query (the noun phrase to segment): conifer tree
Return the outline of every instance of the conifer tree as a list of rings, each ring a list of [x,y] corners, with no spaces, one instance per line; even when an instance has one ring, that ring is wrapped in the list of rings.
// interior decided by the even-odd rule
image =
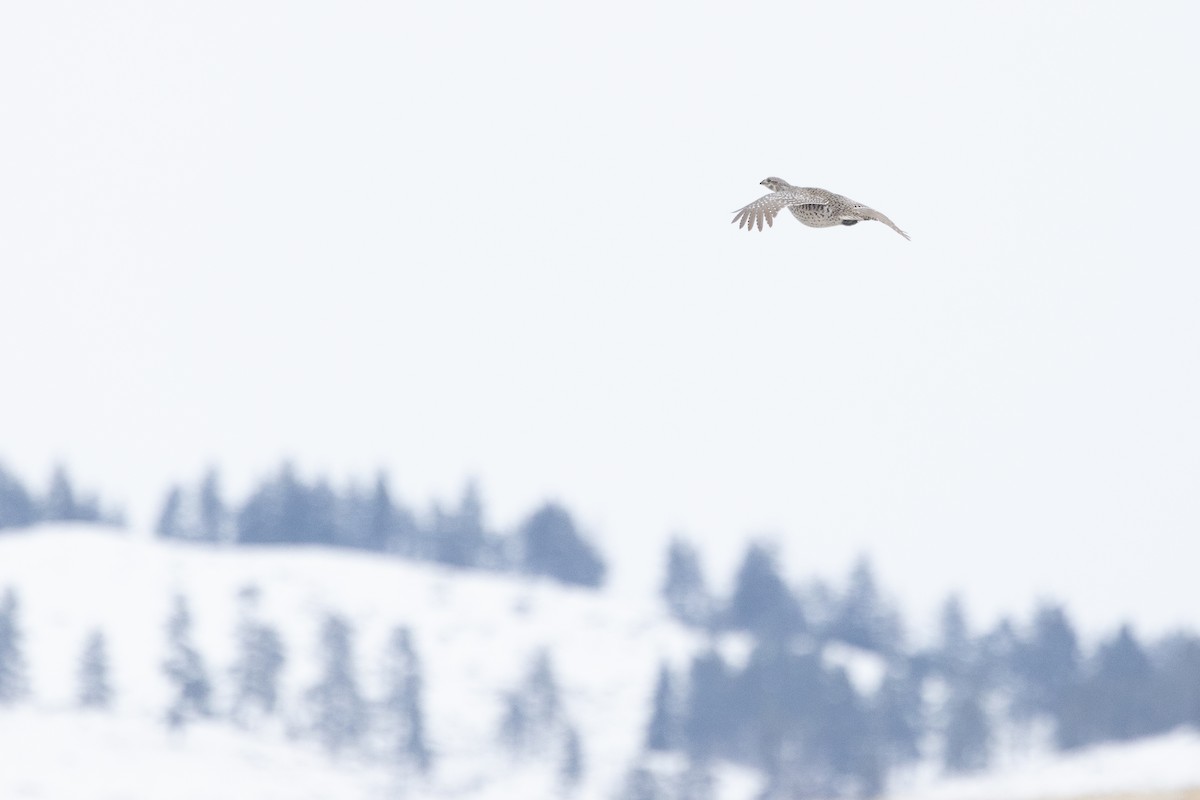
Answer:
[[[944,735],[945,745],[943,753],[943,762],[947,771],[958,773],[982,770],[988,765],[991,740],[990,724],[977,694],[964,687],[960,689],[950,697],[947,707],[947,719]]]
[[[907,664],[893,666],[885,676],[871,703],[871,714],[875,740],[879,743],[883,759],[889,764],[904,764],[915,760],[920,756],[919,743],[924,723],[922,689],[922,683]]]
[[[353,631],[348,621],[337,615],[330,615],[324,622],[321,635],[323,668],[321,679],[307,694],[314,713],[314,731],[320,741],[333,754],[359,743],[366,731],[368,722],[366,705],[358,687],[352,644]]]
[[[198,718],[212,716],[211,700],[212,687],[204,661],[192,642],[192,620],[187,601],[181,594],[174,598],[174,608],[167,625],[168,643],[168,655],[162,667],[173,689],[173,697],[166,714],[168,727],[179,728]]]
[[[678,743],[678,718],[677,699],[674,692],[670,672],[666,664],[661,664],[654,694],[652,715],[647,729],[646,748],[652,751],[666,751],[674,749]]]
[[[258,719],[274,715],[277,711],[279,677],[286,662],[286,653],[281,637],[276,629],[257,618],[258,589],[246,586],[239,594],[241,619],[237,629],[238,653],[231,670],[234,685],[233,692],[232,717],[242,725],[251,725]]]
[[[483,556],[487,537],[483,525],[483,506],[478,487],[474,482],[468,482],[457,510],[448,513],[435,507],[433,531],[434,558],[439,562],[460,567],[478,566]]]
[[[563,752],[559,771],[560,781],[564,789],[569,791],[573,789],[582,781],[584,774],[584,764],[581,738],[577,729],[573,726],[568,725],[565,731],[563,739]]]
[[[886,654],[894,653],[901,645],[901,632],[897,614],[889,608],[880,594],[870,562],[862,557],[854,566],[846,593],[837,603],[829,632],[830,636],[853,645]]]
[[[1081,655],[1075,631],[1064,610],[1060,606],[1046,605],[1037,610],[1029,638],[1018,642],[1013,655],[1013,668],[1017,681],[1016,711],[1020,716],[1045,715],[1057,715],[1062,711],[1064,701],[1080,680]]]
[[[183,490],[177,486],[173,486],[168,492],[163,504],[155,530],[157,535],[164,538],[181,538],[183,534],[183,528],[181,520],[183,501]]]
[[[548,652],[543,649],[536,654],[525,687],[525,694],[527,706],[534,724],[541,728],[545,728],[560,718],[561,704],[558,682]]]
[[[550,743],[550,736],[556,728],[565,722],[562,708],[557,679],[548,652],[540,649],[534,656],[525,678],[517,689],[507,694],[505,698],[505,712],[502,719],[500,735],[501,740],[514,755],[524,755],[532,753],[544,753]]]
[[[953,684],[966,677],[972,665],[973,653],[972,643],[962,602],[957,595],[951,595],[943,604],[940,616],[940,640],[934,660],[944,676]]]
[[[366,501],[364,520],[365,530],[363,547],[382,552],[393,552],[412,557],[418,556],[419,534],[417,524],[410,511],[394,499],[386,474],[381,472],[377,475],[374,487]]]
[[[779,571],[773,550],[762,543],[754,543],[748,549],[737,575],[735,587],[728,614],[730,624],[735,628],[747,630],[763,635],[784,636],[804,630],[804,620],[798,602],[787,586]]]
[[[662,593],[672,615],[685,624],[702,627],[710,623],[713,610],[713,600],[708,591],[701,567],[699,555],[694,546],[680,538],[674,538],[669,545],[666,572]]]
[[[8,527],[23,527],[33,524],[37,519],[37,511],[35,503],[30,494],[16,477],[11,475],[0,464],[0,529]]]
[[[683,724],[684,741],[689,755],[695,760],[703,761],[722,755],[722,749],[737,726],[738,716],[735,682],[730,670],[718,652],[710,650],[693,658],[688,681],[689,692]]]
[[[43,518],[52,521],[71,521],[81,519],[81,509],[76,500],[74,489],[65,469],[61,465],[54,468],[49,491],[44,503]]]
[[[221,495],[219,477],[216,468],[210,468],[203,478],[199,489],[198,502],[198,538],[210,542],[221,542],[229,539],[230,517]]]
[[[389,748],[399,762],[410,764],[423,773],[430,769],[432,757],[426,738],[423,708],[423,678],[421,665],[408,628],[400,627],[393,630],[389,640],[385,671],[387,690],[383,706],[392,740]]]
[[[514,756],[521,756],[527,753],[531,747],[531,725],[522,693],[517,692],[509,692],[504,695],[504,712],[501,719],[499,738],[502,745]]]
[[[605,573],[605,566],[596,551],[581,535],[569,513],[559,505],[548,502],[523,523],[519,533],[523,557],[521,569],[528,574],[552,577],[564,583],[593,587],[601,586]]]
[[[22,647],[22,635],[19,624],[19,601],[15,590],[8,588],[0,602],[0,706],[12,705],[24,699],[29,693],[27,670]]]
[[[79,685],[78,703],[82,708],[106,710],[111,707],[113,694],[109,673],[109,666],[106,640],[102,631],[96,630],[89,635],[80,660],[78,675]]]

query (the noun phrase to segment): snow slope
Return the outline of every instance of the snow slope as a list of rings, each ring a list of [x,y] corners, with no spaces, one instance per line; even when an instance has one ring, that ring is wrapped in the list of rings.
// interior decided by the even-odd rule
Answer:
[[[1200,732],[1184,729],[1165,735],[1127,743],[1099,745],[1068,754],[1046,753],[1034,756],[1023,762],[975,776],[959,778],[928,777],[911,781],[901,789],[892,793],[891,800],[1030,800],[1123,794],[1157,794],[1200,788]]]
[[[17,589],[33,694],[28,703],[0,711],[0,798],[71,800],[276,800],[369,800],[399,797],[535,800],[560,796],[557,744],[551,743],[544,755],[514,762],[497,744],[504,694],[517,686],[539,648],[549,650],[568,719],[581,733],[585,777],[572,798],[616,798],[641,749],[658,667],[664,660],[681,670],[705,640],[670,619],[655,596],[611,589],[599,592],[319,548],[214,549],[160,541],[124,531],[60,525],[0,534],[0,589]],[[436,761],[433,773],[425,779],[348,754],[333,759],[312,740],[288,735],[302,718],[303,694],[318,676],[318,627],[327,612],[341,613],[354,623],[357,666],[365,694],[379,696],[384,643],[394,625],[408,625],[424,667],[426,719]],[[180,592],[190,600],[197,643],[216,685],[218,710],[226,707],[241,589],[250,584],[260,588],[259,618],[278,627],[288,651],[282,689],[285,722],[249,733],[224,722],[207,722],[170,735],[162,723],[168,688],[161,672],[171,598]],[[1040,755],[979,777],[947,780],[924,768],[894,785],[894,800],[1024,800],[1200,786],[1200,733],[1182,731],[1159,739],[1093,749],[1068,756]],[[76,669],[86,636],[95,627],[106,632],[117,704],[111,714],[75,711]],[[876,657],[847,647],[830,647],[824,658],[847,668],[862,689],[877,684],[881,670]],[[750,800],[762,787],[755,773],[723,765],[716,773],[719,800]],[[749,649],[744,637],[731,636],[717,645],[731,655]]]
[[[185,743],[169,741],[160,723],[168,692],[161,670],[170,600],[178,592],[190,600],[197,642],[221,695],[234,654],[239,589],[254,583],[261,590],[260,617],[278,627],[289,652],[283,687],[284,708],[299,709],[304,690],[317,679],[317,630],[325,612],[344,613],[355,625],[357,662],[365,693],[379,695],[379,668],[387,635],[396,624],[410,626],[425,671],[425,713],[437,766],[426,790],[441,796],[511,796],[513,780],[538,797],[555,787],[557,765],[553,756],[517,769],[496,748],[503,694],[518,685],[538,648],[549,648],[568,718],[581,733],[586,777],[578,797],[609,797],[642,744],[656,672],[662,659],[681,667],[699,641],[651,600],[316,548],[209,549],[92,527],[54,526],[0,535],[0,590],[9,585],[18,590],[33,692],[32,711],[0,712],[0,749],[7,764],[0,772],[0,797],[72,797],[42,780],[55,780],[53,763],[76,762],[83,775],[93,763],[84,756],[98,747],[110,750],[87,780],[106,781],[110,762],[144,766],[143,752],[161,753],[152,762],[173,763],[197,741],[197,760],[223,765],[218,771],[234,777],[222,797],[263,797],[242,761],[270,765],[284,785],[294,782],[310,793],[331,782],[338,769],[308,743],[285,755],[283,741],[252,744],[249,755],[237,754],[252,737],[224,725],[187,733]],[[88,631],[98,626],[107,633],[117,706],[113,720],[71,714],[78,660]],[[146,784],[114,782],[108,796],[98,791],[77,795],[137,798],[188,797],[192,794],[165,794],[149,778]],[[358,780],[358,768],[347,771],[355,787],[328,796],[370,796],[371,779]],[[47,716],[34,725],[28,714]],[[314,761],[311,771],[296,765]]]

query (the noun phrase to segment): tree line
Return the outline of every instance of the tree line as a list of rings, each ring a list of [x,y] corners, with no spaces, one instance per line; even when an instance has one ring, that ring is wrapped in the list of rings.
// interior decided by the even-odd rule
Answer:
[[[112,524],[120,524],[122,519],[121,512],[104,508],[98,496],[92,493],[78,491],[65,468],[61,466],[55,467],[45,492],[40,494],[27,488],[18,478],[9,472],[0,463],[0,529],[25,527],[41,522],[78,522]]]
[[[418,514],[396,498],[386,475],[381,473],[367,486],[352,484],[339,490],[325,480],[306,481],[287,463],[263,481],[241,502],[229,502],[222,493],[218,471],[210,469],[194,486],[170,486],[160,506],[155,531],[162,538],[213,544],[252,545],[318,545],[349,548],[445,564],[450,566],[540,576],[576,586],[599,587],[604,583],[609,568],[600,552],[581,530],[570,512],[559,503],[547,502],[534,510],[512,532],[498,532],[485,525],[481,493],[474,482],[467,483],[457,504],[447,507],[435,502],[426,514]],[[0,465],[0,529],[26,527],[40,522],[65,521],[120,524],[121,514],[105,510],[96,495],[77,491],[64,468],[56,468],[45,494],[36,495]]]
[[[770,780],[763,797],[874,795],[882,790],[889,770],[920,758],[938,758],[947,772],[968,772],[988,767],[1000,744],[1000,735],[1034,731],[1038,724],[1050,724],[1054,745],[1063,750],[1157,734],[1186,724],[1200,728],[1200,636],[1181,632],[1147,644],[1126,624],[1088,650],[1064,608],[1048,602],[1021,623],[1005,618],[987,631],[971,632],[960,598],[948,597],[942,609],[936,642],[919,646],[909,643],[900,611],[880,591],[868,560],[859,560],[842,588],[820,581],[791,587],[782,574],[774,548],[759,542],[748,545],[729,597],[716,597],[708,588],[696,548],[678,538],[669,546],[662,595],[669,612],[683,623],[708,633],[713,643],[693,657],[685,669],[661,665],[645,736],[646,750],[686,754],[691,769],[671,780],[692,786],[713,759],[730,760],[763,770]],[[834,644],[849,645],[883,668],[876,686],[856,686],[847,668],[825,656]],[[629,796],[638,798],[674,797],[661,780],[644,768],[631,773]],[[753,646],[745,663],[731,663],[719,645],[723,633],[748,635]]]
[[[221,494],[218,474],[211,470],[193,487],[172,486],[164,500],[156,530],[161,537],[214,543],[225,542],[242,545],[314,544],[363,550],[460,567],[543,576],[568,584],[598,588],[604,581],[608,566],[592,543],[584,536],[567,508],[549,501],[530,513],[512,533],[500,533],[485,526],[482,497],[476,484],[468,482],[457,505],[447,508],[435,503],[427,514],[419,516],[396,498],[385,474],[380,474],[368,488],[353,484],[339,491],[322,479],[310,482],[301,479],[287,463],[266,479],[240,504],[228,504]]]

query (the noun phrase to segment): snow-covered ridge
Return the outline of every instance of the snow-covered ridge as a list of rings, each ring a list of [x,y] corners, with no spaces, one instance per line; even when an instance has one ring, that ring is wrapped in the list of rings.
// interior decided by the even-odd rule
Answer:
[[[435,780],[462,788],[487,784],[496,766],[487,755],[496,750],[503,694],[518,684],[537,650],[548,647],[561,687],[565,712],[581,734],[589,786],[612,786],[641,746],[657,667],[662,659],[681,666],[697,644],[695,635],[671,620],[652,598],[630,598],[615,594],[317,548],[216,549],[164,542],[116,530],[78,526],[54,526],[0,535],[0,587],[17,590],[35,708],[63,711],[73,703],[79,656],[89,630],[101,628],[108,637],[117,716],[159,722],[167,700],[161,666],[166,647],[165,624],[175,594],[187,596],[195,624],[195,641],[215,679],[218,708],[226,699],[221,692],[235,654],[238,591],[251,584],[260,588],[260,617],[278,628],[289,653],[281,688],[285,712],[316,679],[319,625],[326,612],[340,613],[354,623],[356,659],[366,694],[377,690],[378,670],[388,633],[397,625],[409,626],[425,669],[425,711],[436,760]]]
[[[161,541],[140,533],[86,526],[60,525],[0,534],[0,592],[11,586],[17,593],[33,697],[16,707],[0,709],[0,798],[252,799],[417,797],[460,798],[556,797],[562,793],[552,759],[513,760],[497,746],[506,695],[522,681],[535,655],[544,648],[552,658],[566,716],[581,736],[585,776],[572,798],[620,798],[630,768],[641,756],[657,671],[663,661],[683,673],[691,657],[709,645],[705,637],[671,620],[658,597],[610,589],[596,591],[340,550],[286,547],[224,549]],[[197,723],[181,734],[169,734],[162,722],[169,692],[161,667],[167,648],[166,623],[175,595],[187,597],[195,624],[194,638],[215,682],[217,712],[227,709],[241,589],[259,588],[259,618],[278,629],[288,651],[280,692],[284,718],[293,718],[319,674],[319,628],[326,613],[340,613],[353,624],[356,662],[365,695],[379,696],[385,643],[394,626],[408,626],[424,667],[424,705],[435,768],[426,779],[347,753],[333,759],[311,739],[289,739],[287,724],[247,733],[224,721]],[[971,778],[946,780],[923,768],[892,784],[895,800],[1028,800],[1200,788],[1200,733],[1182,731],[1156,739],[1059,755],[1041,755]],[[81,713],[74,708],[80,652],[93,628],[106,632],[116,697],[112,713]],[[875,654],[833,643],[821,653],[826,663],[842,667],[865,694],[873,693],[884,668]],[[762,788],[761,775],[723,764],[716,771],[716,800],[752,800]],[[716,642],[735,664],[752,646],[744,633]],[[672,770],[672,753],[647,766]]]

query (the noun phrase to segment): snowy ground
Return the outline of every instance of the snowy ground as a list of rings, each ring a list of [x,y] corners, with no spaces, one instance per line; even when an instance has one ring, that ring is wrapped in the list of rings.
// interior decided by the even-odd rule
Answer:
[[[669,619],[655,597],[612,591],[593,592],[324,549],[214,549],[167,543],[119,531],[56,526],[0,535],[0,591],[10,585],[18,591],[33,697],[18,708],[0,710],[0,800],[275,800],[372,800],[389,797],[539,800],[561,796],[554,756],[514,764],[496,745],[503,695],[519,682],[538,648],[549,648],[562,690],[566,714],[581,734],[586,778],[572,798],[615,798],[643,741],[658,664],[665,660],[680,669],[703,641]],[[284,716],[295,720],[304,691],[316,679],[318,627],[325,612],[341,612],[354,622],[357,664],[366,694],[378,694],[384,641],[394,625],[409,625],[425,671],[425,706],[437,768],[427,779],[352,757],[331,758],[311,740],[288,738],[286,722],[251,734],[222,721],[194,725],[182,734],[168,734],[161,721],[168,691],[161,670],[170,600],[178,591],[191,601],[197,642],[216,684],[218,709],[227,705],[228,670],[234,655],[239,590],[252,583],[261,589],[259,617],[277,626],[289,651],[283,689]],[[1101,747],[1064,757],[1036,755],[978,778],[947,780],[920,771],[895,787],[894,800],[1029,800],[1200,787],[1200,733],[1182,731],[1156,740]],[[108,637],[117,705],[110,714],[80,713],[73,708],[78,661],[87,633],[101,627]],[[719,800],[750,800],[761,787],[755,773],[723,766],[717,775]],[[830,648],[825,658],[846,666],[862,689],[878,683],[878,667],[847,648]],[[732,636],[720,646],[734,655],[748,644]]]
[[[1069,754],[1047,753],[1030,757],[1023,762],[977,776],[954,779],[931,777],[915,780],[892,794],[891,800],[1037,800],[1041,798],[1070,798],[1105,795],[1147,795],[1200,789],[1200,731],[1182,730],[1170,734],[1129,743],[1100,745]]]
[[[210,549],[88,527],[57,526],[0,535],[0,586],[18,590],[34,699],[25,711],[0,713],[0,797],[190,798],[215,796],[196,789],[164,794],[153,764],[174,772],[186,760],[199,772],[222,774],[221,798],[263,798],[262,783],[294,784],[308,794],[283,793],[290,797],[368,797],[387,782],[365,767],[332,764],[310,744],[290,745],[279,730],[275,739],[250,736],[224,724],[197,728],[180,741],[170,740],[160,724],[168,693],[161,670],[170,600],[178,591],[190,600],[197,643],[217,684],[219,708],[234,652],[239,589],[252,584],[261,590],[260,616],[280,629],[290,657],[283,677],[284,713],[295,715],[304,692],[317,678],[317,633],[325,612],[344,613],[355,625],[357,662],[365,693],[377,693],[385,640],[394,625],[409,625],[425,671],[425,710],[437,768],[421,793],[450,797],[549,796],[556,784],[556,758],[515,768],[497,748],[503,694],[517,686],[539,648],[548,648],[561,686],[567,718],[581,733],[586,777],[577,797],[610,797],[642,745],[658,665],[663,659],[681,668],[699,643],[696,635],[671,621],[653,597],[634,598],[324,549]],[[79,658],[87,633],[95,627],[107,633],[117,706],[113,715],[80,717],[72,709]],[[82,794],[66,792],[70,779],[53,768],[60,763],[76,763],[73,773],[90,776]],[[355,787],[322,793],[343,778]],[[130,776],[148,769],[145,785]]]

